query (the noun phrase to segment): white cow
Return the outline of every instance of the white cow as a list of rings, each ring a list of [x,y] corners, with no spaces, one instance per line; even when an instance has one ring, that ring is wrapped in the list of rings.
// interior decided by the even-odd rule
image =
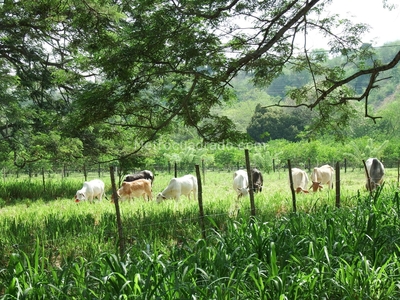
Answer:
[[[234,173],[233,178],[233,188],[237,194],[237,200],[241,197],[246,196],[249,194],[249,184],[248,175],[246,171],[242,170],[238,170]]]
[[[190,195],[193,191],[194,199],[195,201],[197,198],[197,193],[198,187],[197,180],[195,176],[189,174],[178,178],[172,178],[168,185],[162,192],[158,194],[156,199],[157,203],[158,203],[166,199],[174,199],[177,201],[179,200],[181,195],[186,195],[190,201]]]
[[[83,201],[84,200],[88,200],[92,202],[96,196],[101,202],[101,200],[105,193],[105,186],[103,181],[99,179],[95,179],[93,180],[84,182],[82,188],[76,192],[75,198],[75,202]]]
[[[376,187],[381,185],[383,181],[384,171],[384,167],[382,163],[376,158],[369,158],[365,163],[367,170],[368,174],[366,174],[366,186],[367,190],[372,190],[376,189]]]
[[[304,170],[297,168],[292,168],[291,170],[293,185],[293,187],[297,194],[298,193],[302,192],[306,193],[310,193],[309,192],[307,189],[309,179],[307,174]]]
[[[329,188],[333,188],[333,180],[334,168],[329,165],[324,165],[320,167],[315,167],[313,171],[311,176],[313,192],[315,192],[322,189],[324,184],[327,184]]]

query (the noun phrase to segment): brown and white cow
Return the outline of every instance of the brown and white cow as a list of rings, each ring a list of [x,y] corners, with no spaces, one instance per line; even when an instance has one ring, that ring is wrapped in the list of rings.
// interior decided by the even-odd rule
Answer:
[[[139,179],[134,181],[129,182],[125,181],[123,182],[121,187],[118,189],[117,193],[121,200],[128,199],[130,200],[136,197],[141,197],[141,195],[145,201],[147,195],[147,200],[152,199],[151,181],[150,181],[146,179]]]
[[[307,187],[309,179],[307,174],[305,171],[298,168],[292,168],[291,170],[293,185],[293,187],[297,194],[301,192],[308,193],[310,192],[307,190]]]
[[[376,187],[381,185],[383,181],[384,171],[384,167],[382,163],[376,158],[369,158],[365,163],[367,169],[366,178],[366,186],[367,190],[371,190],[372,191],[377,188]]]
[[[327,184],[329,188],[333,188],[333,180],[334,168],[329,165],[324,165],[320,167],[315,167],[313,171],[311,176],[313,192],[315,192],[322,189],[323,185]]]

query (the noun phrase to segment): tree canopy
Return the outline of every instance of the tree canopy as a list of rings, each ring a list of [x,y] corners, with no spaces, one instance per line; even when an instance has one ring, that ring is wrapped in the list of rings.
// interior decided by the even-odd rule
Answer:
[[[264,108],[259,105],[255,108],[255,112],[247,129],[248,134],[257,142],[265,142],[276,139],[284,139],[288,141],[299,141],[300,139],[299,135],[303,132],[305,128],[310,122],[310,117],[305,112],[305,108],[298,108],[294,109],[292,108],[284,110],[283,108]]]
[[[73,158],[98,162],[125,158],[140,151],[145,144],[171,131],[177,125],[194,127],[204,143],[223,140],[238,141],[246,136],[237,132],[229,118],[215,113],[212,109],[230,101],[235,95],[230,82],[241,71],[248,72],[256,86],[267,86],[288,67],[293,71],[307,74],[313,84],[294,86],[287,93],[292,99],[290,103],[277,103],[281,106],[305,107],[317,112],[323,126],[348,122],[354,112],[345,105],[352,101],[365,101],[365,115],[374,118],[368,111],[368,94],[400,60],[400,49],[385,63],[375,57],[373,47],[364,47],[362,36],[368,29],[368,24],[355,24],[337,15],[326,17],[325,11],[329,9],[330,0],[225,1],[191,0],[187,1],[133,0],[55,0],[19,1],[5,0],[0,6],[0,40],[1,112],[0,127],[3,141],[0,145],[4,153],[12,154],[14,163],[20,165],[50,156],[57,162]],[[319,32],[327,38],[327,54],[308,49],[307,40],[312,32]],[[342,57],[341,62],[335,66],[326,64],[328,55]],[[366,83],[363,88],[351,86],[361,78]],[[351,72],[344,68],[352,64]]]

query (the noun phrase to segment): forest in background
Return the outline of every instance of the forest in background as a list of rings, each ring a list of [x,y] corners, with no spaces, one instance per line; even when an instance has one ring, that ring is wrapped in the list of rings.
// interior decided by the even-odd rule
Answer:
[[[399,44],[392,43],[378,49],[363,41],[369,26],[337,15],[325,16],[331,2],[327,0],[259,3],[219,1],[212,6],[200,0],[192,9],[159,0],[154,11],[154,3],[135,1],[123,4],[112,1],[40,1],[5,1],[0,7],[1,30],[0,89],[0,166],[5,174],[12,172],[42,173],[65,169],[86,170],[116,166],[122,172],[176,163],[188,169],[202,160],[211,168],[235,167],[243,163],[243,149],[248,148],[266,164],[272,160],[283,162],[292,157],[300,161],[313,160],[312,164],[341,160],[349,154],[360,153],[358,160],[370,154],[394,161],[398,159],[397,117],[396,99],[390,99],[398,85]],[[326,49],[309,49],[305,46],[314,36],[311,32],[323,34],[326,38]],[[243,16],[248,20],[247,24],[238,24],[237,20]],[[291,108],[273,106],[274,102]]]
[[[244,148],[250,149],[252,156],[252,164],[268,172],[276,168],[285,167],[289,158],[294,166],[305,167],[309,165],[334,164],[345,160],[350,168],[362,167],[362,160],[371,157],[380,157],[388,167],[396,167],[400,156],[400,109],[400,65],[390,71],[390,76],[372,90],[369,100],[370,110],[375,115],[381,117],[374,122],[371,118],[363,117],[364,104],[355,102],[349,104],[354,112],[349,116],[354,119],[344,120],[344,125],[333,129],[326,125],[322,131],[312,125],[316,112],[303,107],[289,108],[273,106],[277,103],[292,103],[285,93],[293,87],[297,88],[309,84],[310,78],[305,74],[299,75],[291,72],[290,68],[285,69],[283,73],[266,88],[254,86],[250,74],[240,73],[232,82],[232,87],[236,96],[228,104],[214,109],[214,113],[226,116],[233,120],[237,130],[243,134],[240,142],[205,143],[195,130],[176,121],[172,132],[142,146],[134,139],[126,138],[125,147],[129,149],[142,147],[142,151],[137,154],[103,163],[80,159],[62,160],[58,157],[52,157],[27,164],[21,171],[31,174],[43,172],[57,172],[62,169],[83,171],[102,169],[107,170],[110,165],[116,166],[121,175],[144,168],[167,170],[176,163],[181,170],[192,172],[194,164],[204,164],[207,168],[218,169],[233,169],[244,165]],[[384,61],[389,60],[400,45],[399,41],[377,48],[377,59]],[[5,172],[21,172],[10,161],[2,163]],[[332,58],[326,57],[326,62],[331,65],[343,63],[340,57]],[[359,88],[368,83],[358,80],[353,88]],[[317,53],[325,53],[320,49]],[[342,131],[338,132],[339,127]]]
[[[319,139],[327,135],[332,135],[336,137],[356,139],[367,136],[379,140],[383,140],[400,137],[400,125],[398,121],[400,117],[399,107],[400,93],[400,65],[389,71],[388,76],[373,89],[369,96],[368,102],[373,115],[383,117],[376,120],[376,125],[371,118],[360,118],[365,108],[362,103],[351,103],[352,107],[356,113],[349,122],[349,126],[343,128],[343,132],[330,132],[320,131],[316,128],[307,128],[311,122],[316,113],[305,108],[287,108],[271,107],[277,103],[291,103],[286,94],[293,87],[297,88],[311,84],[311,75],[305,72],[299,74],[291,71],[290,67],[286,68],[281,76],[272,81],[268,88],[254,87],[250,75],[242,74],[238,76],[232,81],[237,97],[237,101],[220,109],[220,113],[226,115],[234,121],[238,130],[248,133],[255,142],[265,142],[275,139],[285,139],[289,141],[299,141],[303,139]],[[395,41],[376,48],[376,58],[383,62],[389,61],[400,46],[400,41]],[[350,85],[357,91],[361,91],[368,83],[368,78],[362,77]],[[345,64],[341,56],[333,58],[326,57],[327,64],[331,66]],[[328,56],[326,52],[321,49],[314,52]],[[353,71],[350,65],[348,73]]]
[[[184,166],[190,166],[194,163],[199,164],[203,161],[218,168],[234,168],[244,160],[243,149],[250,148],[253,153],[253,164],[267,171],[273,170],[273,161],[278,166],[285,166],[287,159],[293,160],[294,164],[303,167],[311,160],[311,165],[318,165],[346,161],[351,168],[362,167],[362,160],[371,157],[380,157],[389,167],[396,167],[400,156],[400,68],[399,64],[389,72],[389,76],[374,88],[369,97],[370,111],[379,118],[375,120],[362,116],[365,108],[363,103],[350,103],[354,112],[346,125],[340,131],[327,127],[321,129],[311,126],[316,113],[303,107],[285,108],[273,106],[277,103],[291,102],[285,93],[293,87],[297,88],[309,84],[311,79],[306,73],[300,75],[292,72],[289,67],[266,88],[254,86],[250,74],[240,73],[232,82],[236,95],[236,100],[214,111],[232,119],[239,131],[248,134],[248,140],[236,146],[229,144],[204,146],[192,128],[178,127],[174,134],[170,135],[171,141],[166,138],[153,146],[155,156],[147,160],[154,165],[156,161],[165,166],[170,162],[177,162]],[[400,45],[400,41],[396,41],[375,49],[377,58],[384,62],[390,60]],[[326,57],[328,65],[343,64],[342,57],[330,58]],[[360,90],[369,83],[360,79],[351,86]],[[316,52],[325,54],[324,50],[317,50]],[[159,150],[163,148],[171,150],[170,152]]]

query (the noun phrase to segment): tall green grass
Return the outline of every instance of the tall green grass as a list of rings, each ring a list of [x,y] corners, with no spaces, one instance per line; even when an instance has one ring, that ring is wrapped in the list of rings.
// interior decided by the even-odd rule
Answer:
[[[150,299],[398,299],[400,295],[399,230],[400,203],[397,187],[390,182],[371,196],[363,190],[346,191],[340,210],[334,207],[334,193],[330,191],[308,195],[299,195],[297,213],[292,213],[290,193],[279,189],[286,186],[286,178],[270,179],[275,188],[265,188],[263,193],[256,195],[257,218],[251,218],[248,198],[236,203],[234,193],[229,184],[221,185],[221,178],[230,174],[216,174],[214,182],[210,177],[205,189],[204,205],[206,216],[207,239],[201,239],[197,202],[183,199],[178,203],[169,200],[159,204],[141,200],[120,203],[124,228],[126,252],[122,258],[118,254],[114,206],[108,202],[82,203],[76,204],[70,199],[51,201],[34,201],[28,206],[24,203],[4,207],[0,212],[0,293],[3,299],[115,299],[119,298]],[[168,182],[167,178],[158,178],[159,182],[152,190],[156,193]]]
[[[337,209],[329,206],[320,207],[315,213],[293,213],[265,222],[255,219],[243,218],[236,220],[227,220],[225,230],[219,230],[217,224],[209,232],[206,240],[188,237],[166,251],[155,241],[132,246],[121,259],[111,252],[104,252],[88,261],[81,256],[69,257],[57,266],[49,261],[44,246],[37,239],[34,252],[30,254],[17,250],[13,253],[7,266],[1,272],[3,299],[34,299],[38,298],[75,299],[91,298],[100,299],[130,298],[150,299],[397,299],[400,295],[398,284],[400,274],[399,249],[398,208],[397,197],[380,194],[374,198],[360,196],[357,207]]]

